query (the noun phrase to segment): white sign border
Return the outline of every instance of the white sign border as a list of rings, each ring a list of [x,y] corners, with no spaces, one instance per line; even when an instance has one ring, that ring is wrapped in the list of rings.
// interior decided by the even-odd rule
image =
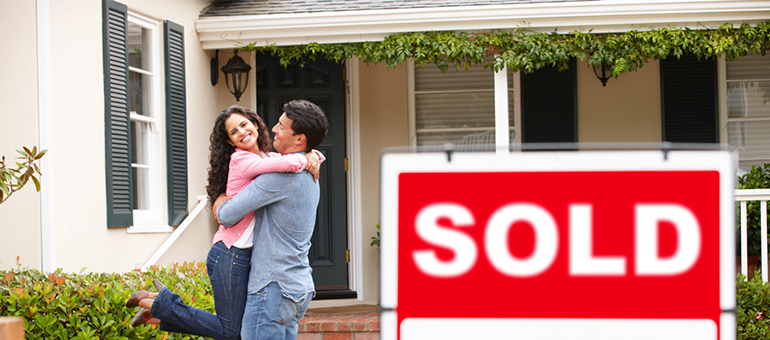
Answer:
[[[534,172],[557,171],[571,172],[604,171],[689,171],[717,170],[720,175],[720,235],[720,302],[723,312],[736,310],[735,289],[735,276],[734,207],[733,198],[735,175],[733,170],[734,153],[724,150],[686,151],[600,151],[530,152],[505,154],[485,153],[458,153],[448,154],[443,152],[427,153],[383,153],[381,159],[381,285],[380,305],[384,312],[383,333],[383,339],[397,339],[396,328],[386,331],[389,325],[397,326],[397,316],[389,311],[397,309],[398,259],[398,202],[399,174],[404,173],[437,172]],[[721,332],[721,340],[734,339],[735,334],[723,328],[730,322],[725,323]],[[734,331],[735,315],[721,317],[723,321],[733,320],[732,325]]]

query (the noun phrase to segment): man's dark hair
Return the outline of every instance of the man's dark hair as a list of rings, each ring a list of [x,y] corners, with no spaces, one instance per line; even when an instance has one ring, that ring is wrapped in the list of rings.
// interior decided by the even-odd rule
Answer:
[[[293,100],[287,103],[283,106],[283,110],[288,118],[292,120],[291,128],[295,134],[305,134],[307,141],[306,153],[315,148],[323,142],[328,130],[328,121],[322,109],[310,101],[301,100]]]

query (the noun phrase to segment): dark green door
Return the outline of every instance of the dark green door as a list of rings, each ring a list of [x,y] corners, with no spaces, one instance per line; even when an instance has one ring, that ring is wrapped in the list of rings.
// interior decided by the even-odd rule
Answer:
[[[294,63],[285,68],[272,56],[258,55],[256,72],[257,106],[256,111],[266,122],[270,130],[282,113],[283,104],[294,99],[306,99],[316,104],[324,110],[329,123],[329,130],[325,140],[317,149],[325,155],[326,159],[320,169],[320,198],[315,229],[309,258],[317,290],[346,290],[348,286],[347,261],[347,234],[345,146],[345,122],[344,71],[343,66],[334,62],[323,60],[309,61],[302,67]]]

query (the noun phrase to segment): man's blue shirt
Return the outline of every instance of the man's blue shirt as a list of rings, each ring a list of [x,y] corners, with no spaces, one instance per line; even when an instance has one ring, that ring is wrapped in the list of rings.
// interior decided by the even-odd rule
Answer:
[[[301,294],[315,291],[308,258],[320,194],[319,184],[313,180],[313,176],[307,170],[299,173],[268,173],[260,175],[235,196],[221,205],[218,212],[219,221],[226,226],[232,226],[250,212],[255,211],[254,243],[251,260],[251,268],[248,287],[248,294],[254,294],[274,280],[285,291],[292,294]]]

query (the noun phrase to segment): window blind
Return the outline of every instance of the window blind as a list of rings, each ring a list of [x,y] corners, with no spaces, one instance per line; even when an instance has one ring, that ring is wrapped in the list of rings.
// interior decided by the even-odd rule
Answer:
[[[762,56],[753,54],[726,62],[727,120],[728,141],[729,145],[736,148],[739,154],[739,167],[741,172],[748,171],[753,164],[770,163],[770,56]]]
[[[451,68],[444,74],[433,64],[424,66],[415,66],[415,123],[418,146],[442,145],[446,143],[454,143],[459,151],[474,145],[495,145],[495,107],[494,72],[481,65],[474,65],[467,70],[461,69],[459,72]],[[509,122],[514,123],[512,106],[509,112]]]

